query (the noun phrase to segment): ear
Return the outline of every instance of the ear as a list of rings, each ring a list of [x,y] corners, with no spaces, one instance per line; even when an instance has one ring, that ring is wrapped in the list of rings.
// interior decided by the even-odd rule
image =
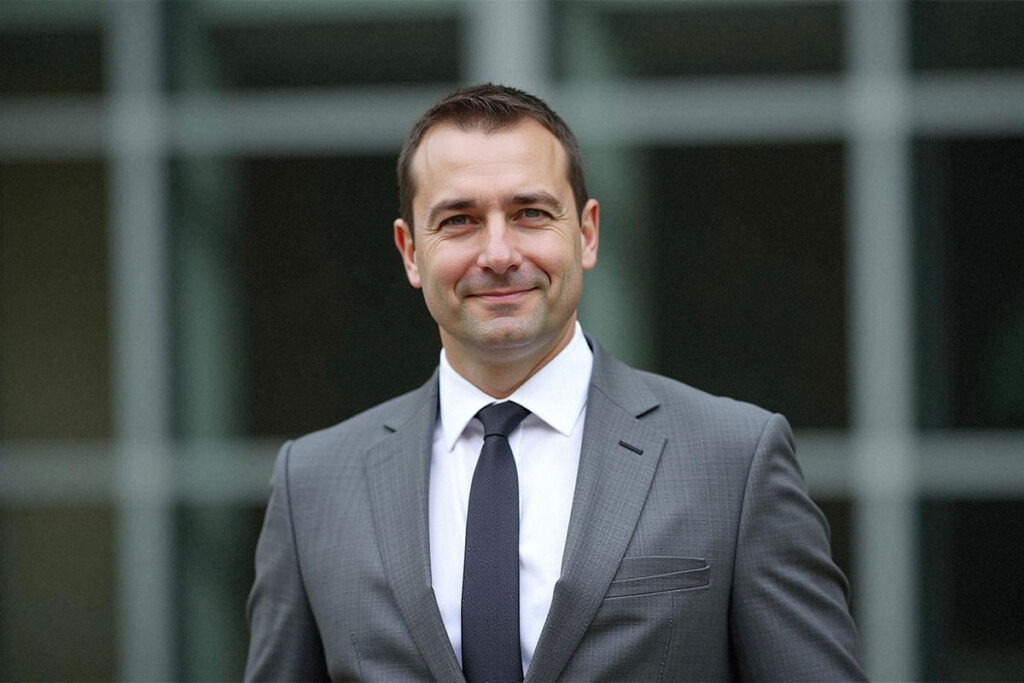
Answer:
[[[399,218],[394,221],[394,237],[395,245],[401,255],[408,279],[411,285],[416,288],[421,288],[420,274],[415,259],[415,246],[413,237],[412,228],[403,219]]]
[[[596,265],[599,239],[599,205],[596,199],[588,199],[581,213],[581,231],[582,251],[581,255],[582,265],[585,270],[591,269]]]

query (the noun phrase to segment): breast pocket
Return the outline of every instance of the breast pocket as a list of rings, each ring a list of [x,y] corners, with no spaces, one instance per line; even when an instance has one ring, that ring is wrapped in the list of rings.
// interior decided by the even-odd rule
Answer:
[[[710,566],[705,559],[697,558],[655,556],[649,557],[626,556],[622,561],[605,597],[606,599],[672,591],[707,588],[710,584]]]

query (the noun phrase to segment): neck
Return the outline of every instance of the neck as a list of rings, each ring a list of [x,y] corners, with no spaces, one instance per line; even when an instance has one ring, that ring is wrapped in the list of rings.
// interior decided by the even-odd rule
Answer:
[[[473,385],[491,397],[505,399],[554,358],[569,344],[575,333],[575,318],[554,344],[550,344],[540,350],[510,350],[506,349],[496,350],[483,356],[472,354],[455,353],[450,343],[444,343],[446,357],[452,368]]]

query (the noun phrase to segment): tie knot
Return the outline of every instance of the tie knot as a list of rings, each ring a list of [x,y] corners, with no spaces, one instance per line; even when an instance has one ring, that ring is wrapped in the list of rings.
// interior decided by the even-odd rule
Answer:
[[[485,437],[498,435],[506,438],[531,411],[514,402],[508,401],[500,403],[491,404],[481,409],[476,415],[483,425]]]

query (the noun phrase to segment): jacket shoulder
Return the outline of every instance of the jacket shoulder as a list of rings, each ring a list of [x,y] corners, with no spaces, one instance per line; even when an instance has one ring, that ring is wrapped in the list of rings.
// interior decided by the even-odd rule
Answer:
[[[771,413],[753,404],[711,394],[669,377],[634,368],[604,351],[599,345],[591,341],[594,352],[594,374],[591,388],[600,392],[627,412],[651,425],[664,425],[669,432],[702,426],[717,427],[719,432],[726,426],[730,436],[738,436],[737,431],[755,431],[758,435],[772,417]]]
[[[727,397],[715,395],[669,377],[642,370],[634,370],[644,383],[659,400],[661,409],[668,413],[712,420],[723,420],[760,427],[772,417],[771,412],[759,406],[743,401]]]

